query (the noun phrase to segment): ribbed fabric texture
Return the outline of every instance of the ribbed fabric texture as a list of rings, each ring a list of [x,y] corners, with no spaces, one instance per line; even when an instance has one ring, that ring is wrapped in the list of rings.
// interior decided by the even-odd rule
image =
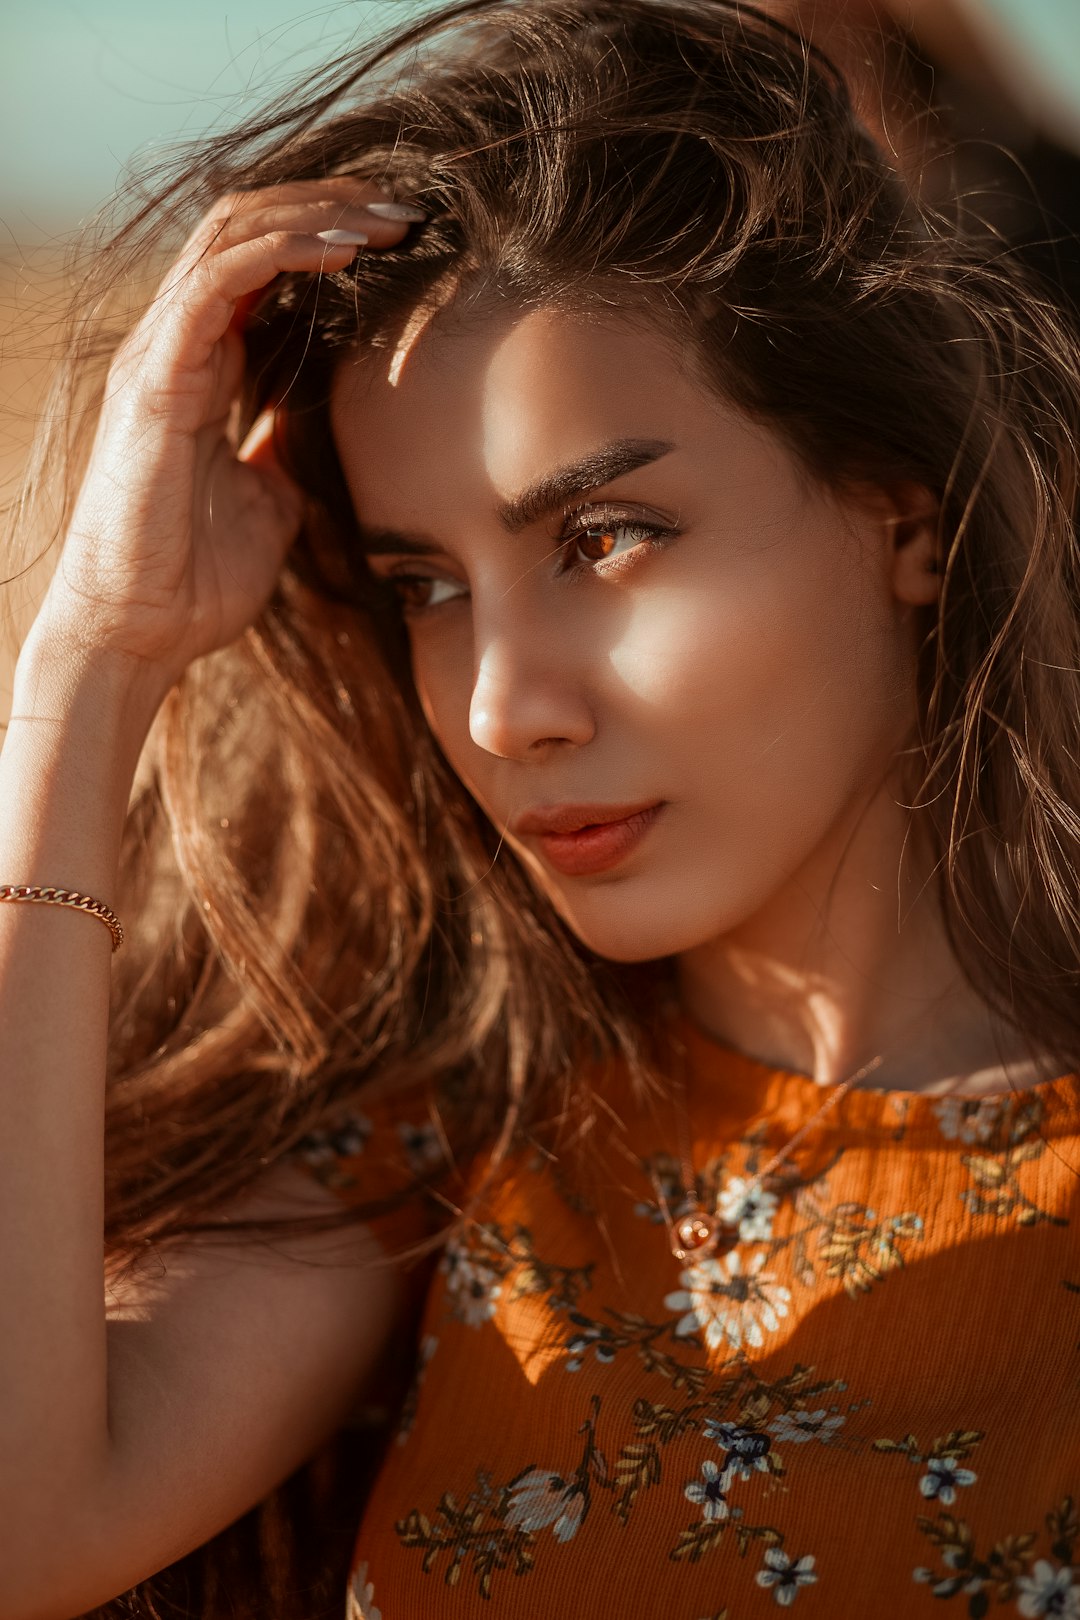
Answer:
[[[427,1293],[412,1387],[362,1517],[344,1610],[348,1620],[511,1616],[607,1620],[750,1620],[781,1608],[833,1620],[998,1613],[1080,1618],[1080,1087],[1075,1076],[980,1100],[865,1089],[849,1092],[783,1163],[772,1191],[745,1202],[744,1184],[820,1105],[825,1094],[810,1078],[776,1072],[723,1048],[685,1022],[693,1156],[703,1201],[740,1220],[740,1242],[729,1254],[693,1265],[675,1261],[649,1172],[676,1211],[682,1191],[674,1113],[630,1105],[615,1079],[612,1100],[623,1124],[608,1127],[591,1210],[544,1154],[522,1155],[466,1236],[449,1244]],[[345,1197],[369,1195],[381,1137],[425,1151],[415,1118],[378,1120],[357,1155],[323,1153],[320,1171]]]

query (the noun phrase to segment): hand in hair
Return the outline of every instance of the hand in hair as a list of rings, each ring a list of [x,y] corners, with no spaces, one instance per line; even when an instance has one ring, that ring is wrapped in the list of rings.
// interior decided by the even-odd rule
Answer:
[[[280,272],[340,271],[354,257],[358,243],[332,239],[339,235],[365,235],[373,248],[399,244],[409,224],[370,213],[364,204],[386,199],[375,182],[340,176],[227,195],[199,223],[147,309],[113,356],[89,464],[39,621],[48,629],[128,667],[163,696],[191,661],[234,640],[266,604],[301,520],[301,496],[273,457],[273,413],[264,413],[240,448],[235,444],[234,407],[244,368],[244,342],[239,330],[242,311]]]

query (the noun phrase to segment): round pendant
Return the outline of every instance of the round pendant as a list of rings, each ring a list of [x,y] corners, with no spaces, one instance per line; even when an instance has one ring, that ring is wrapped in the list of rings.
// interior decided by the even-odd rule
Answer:
[[[712,1256],[716,1252],[726,1253],[738,1242],[739,1225],[723,1220],[717,1215],[695,1210],[684,1215],[674,1224],[671,1234],[671,1247],[676,1260],[695,1260]]]

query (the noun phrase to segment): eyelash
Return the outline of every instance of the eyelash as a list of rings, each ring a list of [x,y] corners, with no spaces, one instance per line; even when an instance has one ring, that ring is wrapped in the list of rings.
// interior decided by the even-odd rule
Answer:
[[[584,515],[580,509],[565,514],[563,531],[558,540],[558,551],[567,553],[590,531],[607,528],[626,529],[644,537],[643,548],[650,553],[660,549],[681,531],[641,522],[622,512],[602,509],[588,514],[588,522],[579,521]],[[432,576],[402,571],[385,576],[383,582],[391,588],[403,612],[410,617],[421,615],[445,604],[417,605],[409,602],[405,596],[403,586],[441,583]],[[626,554],[613,559],[575,560],[564,569],[564,578],[575,578],[584,573],[605,573],[622,566]],[[640,549],[636,545],[630,555]],[[565,526],[575,523],[575,528]]]

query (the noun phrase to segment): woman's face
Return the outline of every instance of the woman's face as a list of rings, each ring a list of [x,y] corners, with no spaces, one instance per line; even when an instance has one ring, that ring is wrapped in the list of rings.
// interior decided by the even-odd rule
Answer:
[[[428,723],[453,769],[580,938],[601,955],[627,962],[687,951],[744,925],[818,861],[886,773],[914,718],[914,639],[910,608],[896,596],[894,547],[885,497],[841,500],[814,484],[778,439],[703,387],[684,350],[651,329],[544,310],[464,324],[443,313],[393,355],[368,349],[339,368],[334,387],[332,426],[374,571],[403,594],[415,680]],[[518,828],[519,817],[568,808],[565,821],[613,822],[605,831],[543,836]],[[628,811],[655,804],[658,814],[626,820]]]

